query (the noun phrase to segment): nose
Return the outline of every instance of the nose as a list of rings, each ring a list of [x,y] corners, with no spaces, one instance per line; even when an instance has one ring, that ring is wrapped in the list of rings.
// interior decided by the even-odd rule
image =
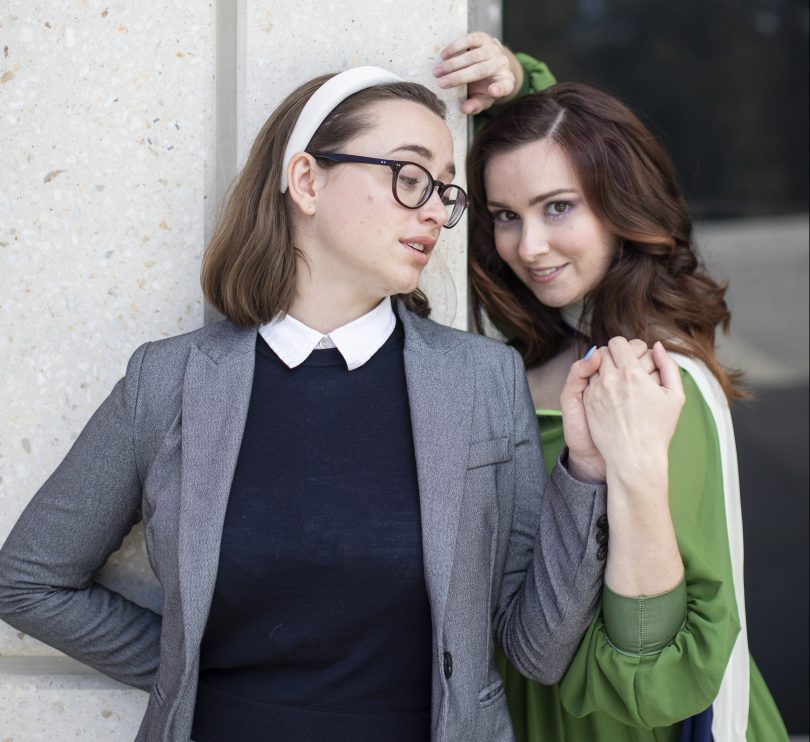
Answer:
[[[428,201],[419,208],[419,219],[425,221],[430,220],[441,226],[447,222],[449,217],[448,211],[439,194],[437,184],[434,188]]]
[[[544,229],[540,226],[533,224],[530,220],[526,220],[523,225],[518,246],[518,254],[522,261],[527,264],[532,264],[541,256],[549,252],[549,246],[548,237]]]

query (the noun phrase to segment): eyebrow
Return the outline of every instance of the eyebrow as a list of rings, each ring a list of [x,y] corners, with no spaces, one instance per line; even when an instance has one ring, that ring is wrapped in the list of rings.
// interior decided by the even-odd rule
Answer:
[[[529,201],[529,205],[533,206],[555,196],[566,193],[571,193],[575,194],[578,192],[574,189],[568,188],[560,188],[562,189],[557,189],[532,197]],[[495,201],[488,200],[487,204],[489,207],[508,208],[508,205],[499,203]]]
[[[422,157],[427,160],[431,160],[435,157],[433,153],[429,148],[416,144],[407,144],[395,148],[388,153],[393,154],[397,152],[412,152]],[[449,162],[445,167],[445,169],[453,178],[456,174],[456,169],[453,162]]]

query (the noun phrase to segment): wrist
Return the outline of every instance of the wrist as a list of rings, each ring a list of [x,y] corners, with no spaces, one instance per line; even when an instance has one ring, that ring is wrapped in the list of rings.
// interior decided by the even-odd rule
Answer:
[[[648,490],[652,487],[666,489],[668,484],[668,451],[656,452],[645,450],[643,456],[621,456],[614,462],[607,458],[605,465],[607,479],[611,480],[623,490],[630,492]]]
[[[563,457],[561,461],[573,478],[581,482],[591,484],[603,484],[606,480],[604,465],[601,458],[596,459],[572,454],[569,449],[567,457]]]

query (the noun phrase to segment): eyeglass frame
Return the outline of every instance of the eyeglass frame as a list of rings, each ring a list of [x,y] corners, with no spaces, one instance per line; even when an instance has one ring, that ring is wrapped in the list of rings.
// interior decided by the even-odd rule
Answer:
[[[414,210],[420,208],[426,204],[437,189],[440,199],[446,190],[451,187],[458,189],[465,199],[465,204],[455,221],[450,225],[450,216],[442,227],[450,229],[458,224],[469,205],[469,197],[465,190],[456,184],[443,182],[435,179],[425,167],[416,162],[385,159],[339,153],[317,152],[307,152],[317,159],[324,159],[339,163],[349,163],[374,164],[389,167],[392,172],[392,194],[397,203],[406,208]],[[425,195],[417,205],[411,206],[402,202],[397,193],[396,187],[399,171],[406,165],[413,165],[425,172],[430,182],[430,188],[425,189]]]

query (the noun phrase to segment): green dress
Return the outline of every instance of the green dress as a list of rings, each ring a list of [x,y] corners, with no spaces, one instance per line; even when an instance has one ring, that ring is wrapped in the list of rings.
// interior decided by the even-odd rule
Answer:
[[[693,378],[682,370],[686,400],[670,449],[669,501],[679,547],[685,566],[685,582],[672,592],[651,598],[625,598],[605,589],[599,609],[561,683],[547,687],[525,679],[499,654],[498,661],[518,742],[624,742],[679,741],[681,720],[703,711],[714,701],[739,629],[738,612],[732,583],[719,448],[714,419]],[[780,742],[788,737],[775,703],[754,663],[750,660],[750,694],[747,737],[748,742]],[[546,466],[552,466],[564,442],[560,412],[541,410],[538,415]]]

